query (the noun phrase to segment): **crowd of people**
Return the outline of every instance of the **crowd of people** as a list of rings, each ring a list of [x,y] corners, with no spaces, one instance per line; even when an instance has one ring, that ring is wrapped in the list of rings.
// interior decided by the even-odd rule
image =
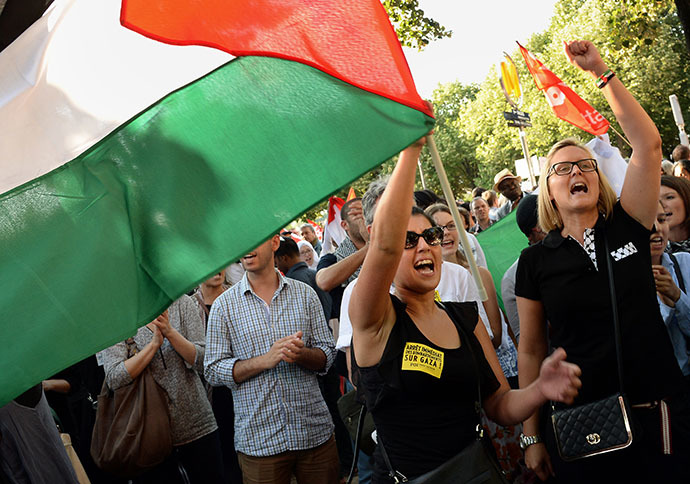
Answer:
[[[463,227],[458,227],[447,202],[428,190],[414,192],[417,159],[426,141],[423,137],[403,151],[390,178],[373,181],[363,196],[346,201],[340,215],[346,236],[332,253],[325,253],[311,223],[271,237],[225,270],[217,272],[127,339],[37,385],[0,410],[0,483],[160,483],[333,484],[343,482],[355,468],[360,483],[391,483],[416,478],[443,465],[476,440],[478,425],[486,428],[506,479],[512,482],[684,482],[690,469],[690,296],[690,148],[681,145],[672,152],[673,163],[662,163],[661,141],[653,121],[610,70],[591,42],[566,43],[565,51],[572,65],[595,78],[632,147],[622,190],[617,196],[588,146],[570,137],[555,144],[547,156],[536,192],[523,190],[522,180],[506,168],[495,175],[492,189],[474,188],[468,202],[457,202]],[[129,478],[112,476],[97,467],[89,451],[100,385],[115,391],[130,384],[147,370],[168,395],[173,452],[161,463]],[[555,410],[585,404],[613,395],[623,387],[634,437],[626,448],[577,460],[564,459],[550,419]],[[527,248],[505,273],[490,273],[480,234],[513,212]],[[340,413],[337,401],[350,392],[358,396],[374,421],[367,437],[377,444],[373,453],[353,444],[352,425]],[[488,297],[484,301],[469,268],[473,259]],[[620,317],[621,356],[615,342],[614,311]],[[76,455],[68,456],[59,433],[69,434]],[[468,231],[469,252],[460,245],[460,231]]]

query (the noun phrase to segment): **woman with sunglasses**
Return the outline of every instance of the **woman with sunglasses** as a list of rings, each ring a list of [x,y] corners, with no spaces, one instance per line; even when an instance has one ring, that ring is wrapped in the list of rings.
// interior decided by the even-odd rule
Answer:
[[[443,464],[475,439],[477,382],[481,381],[483,407],[489,417],[503,424],[514,424],[527,416],[547,400],[572,401],[579,387],[578,368],[564,361],[565,354],[561,349],[544,362],[539,378],[526,389],[510,391],[484,326],[478,323],[476,303],[446,303],[449,313],[435,302],[435,289],[439,282],[442,262],[441,247],[443,232],[422,210],[412,207],[416,165],[424,140],[420,140],[403,151],[385,191],[378,204],[371,232],[370,246],[351,297],[349,312],[353,328],[353,364],[360,372],[358,384],[364,391],[368,408],[376,424],[379,447],[375,454],[374,484],[392,482],[380,450],[382,445],[394,469],[408,478],[416,477]],[[476,372],[469,347],[476,356],[478,367]],[[392,282],[395,286],[395,295],[388,294]]]
[[[633,417],[638,423],[631,447],[566,463],[559,457],[547,411],[542,412],[541,425],[537,414],[524,423],[525,462],[544,480],[555,473],[559,482],[681,482],[688,478],[678,473],[683,460],[688,461],[688,404],[678,397],[684,386],[669,338],[658,310],[654,279],[650,270],[649,235],[657,214],[661,155],[660,135],[649,116],[607,67],[593,44],[585,40],[567,43],[564,50],[571,63],[595,78],[632,147],[632,153],[619,201],[588,148],[573,139],[562,140],[552,147],[542,172],[538,203],[539,224],[548,235],[543,241],[524,250],[520,258],[516,280],[516,294],[521,328],[518,363],[520,386],[529,385],[536,377],[549,346],[562,346],[582,371],[582,389],[574,403],[579,405],[599,400],[617,393],[619,385],[605,241],[609,247],[622,335],[623,386],[631,404]],[[663,455],[658,401],[666,398],[670,409],[674,456]]]

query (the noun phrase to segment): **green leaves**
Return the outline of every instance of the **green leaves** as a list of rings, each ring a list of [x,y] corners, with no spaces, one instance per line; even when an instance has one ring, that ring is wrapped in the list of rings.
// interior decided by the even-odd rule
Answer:
[[[592,79],[569,64],[563,53],[563,41],[583,38],[593,41],[610,67],[623,81],[654,120],[661,134],[666,157],[678,142],[677,130],[668,101],[669,94],[677,93],[686,118],[690,125],[690,64],[678,16],[670,0],[559,0],[554,9],[554,16],[548,30],[534,34],[525,44],[552,71],[603,115],[620,131],[604,98]],[[492,68],[478,90],[467,99],[457,98],[457,94],[468,88],[458,83],[442,84],[433,94],[435,110],[438,114],[437,143],[454,189],[459,194],[466,193],[475,186],[491,187],[494,174],[504,168],[514,169],[514,161],[523,157],[517,128],[508,128],[501,113],[509,108],[500,89],[497,68]],[[505,46],[517,63],[524,101],[521,109],[531,114],[534,127],[526,129],[530,155],[545,156],[552,144],[565,137],[576,136],[587,142],[593,136],[555,117],[542,92],[538,91],[517,49]],[[611,131],[611,141],[625,156],[629,155],[629,147]]]
[[[401,43],[404,46],[415,48],[421,50],[432,41],[451,36],[453,32],[448,30],[439,23],[433,19],[425,16],[423,10],[419,9],[418,0],[383,0],[383,4],[387,11],[395,28],[396,32]]]
[[[609,66],[625,84],[654,120],[661,135],[666,158],[678,142],[678,131],[674,122],[668,99],[674,92],[678,97],[686,120],[690,126],[690,61],[679,16],[671,0],[561,0],[556,3],[551,24],[545,31],[535,33],[523,44],[569,86],[609,120],[616,129],[620,130],[603,96],[591,77],[571,66],[563,54],[563,40],[588,39],[595,43]],[[450,181],[457,197],[467,196],[474,186],[490,187],[497,172],[506,167],[513,169],[515,160],[523,157],[517,128],[508,128],[501,112],[510,109],[500,88],[497,69],[493,67],[480,85],[464,85],[457,82],[439,85],[432,97],[437,118],[436,141]],[[530,155],[544,156],[556,141],[569,136],[576,136],[587,142],[592,136],[555,117],[542,92],[538,91],[515,45],[505,45],[505,49],[516,61],[524,98],[521,110],[530,113],[534,127],[526,129]],[[432,40],[449,36],[449,32],[432,19],[426,18],[415,0],[383,0],[404,44],[421,48]],[[380,174],[392,172],[395,160],[390,160],[353,183],[358,195],[362,194],[370,181]],[[428,153],[424,149],[421,159],[428,187],[440,194],[440,189]],[[626,157],[630,148],[611,132],[610,139]]]

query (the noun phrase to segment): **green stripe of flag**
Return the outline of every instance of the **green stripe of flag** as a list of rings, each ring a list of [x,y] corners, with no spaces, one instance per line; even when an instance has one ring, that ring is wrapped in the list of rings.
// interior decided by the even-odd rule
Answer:
[[[6,342],[0,357],[0,405],[57,371],[124,338],[155,317],[176,298],[222,266],[243,255],[309,207],[398,152],[430,129],[434,120],[413,109],[353,87],[306,65],[275,58],[244,56],[168,96],[114,132],[84,154],[51,173],[0,196],[0,239],[3,255],[0,259],[0,306],[3,310],[0,340]]]
[[[500,306],[503,307],[503,302],[501,292],[501,282],[505,272],[518,258],[522,250],[527,247],[528,241],[526,237],[520,230],[516,222],[516,212],[512,211],[510,214],[491,226],[490,228],[477,234],[477,238],[485,254],[489,271],[491,272],[496,290]]]

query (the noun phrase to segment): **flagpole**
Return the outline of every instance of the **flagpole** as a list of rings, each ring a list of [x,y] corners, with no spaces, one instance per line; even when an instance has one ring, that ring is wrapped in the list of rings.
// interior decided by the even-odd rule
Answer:
[[[423,190],[426,190],[426,186],[425,179],[422,167],[421,161],[419,158],[417,161],[419,172],[421,183]]]
[[[501,62],[501,74],[499,77],[499,81],[507,101],[514,110],[510,112],[504,112],[504,116],[508,122],[509,127],[519,127],[519,136],[524,157],[527,167],[530,186],[532,191],[536,188],[537,184],[528,149],[525,127],[530,127],[531,125],[528,113],[522,113],[517,109],[522,105],[523,99],[520,88],[520,84],[516,66],[509,54],[504,51],[504,57],[511,63]],[[511,96],[512,92],[518,97],[515,101]],[[512,70],[508,67],[512,65]]]
[[[526,136],[526,131],[523,126],[519,126],[519,134],[523,152],[527,166],[528,170],[528,174],[530,182],[531,190],[534,190],[536,187],[536,179],[534,174],[531,160],[527,143]]]
[[[460,236],[460,241],[467,259],[470,266],[470,270],[472,274],[479,292],[480,300],[487,301],[488,297],[480,275],[476,261],[473,255],[472,249],[459,212],[442,162],[436,146],[433,134],[427,135],[427,145],[445,197],[458,232]]]
[[[632,148],[632,146],[628,140],[619,132],[612,126],[614,125],[609,124],[609,128],[616,134],[631,148]]]

